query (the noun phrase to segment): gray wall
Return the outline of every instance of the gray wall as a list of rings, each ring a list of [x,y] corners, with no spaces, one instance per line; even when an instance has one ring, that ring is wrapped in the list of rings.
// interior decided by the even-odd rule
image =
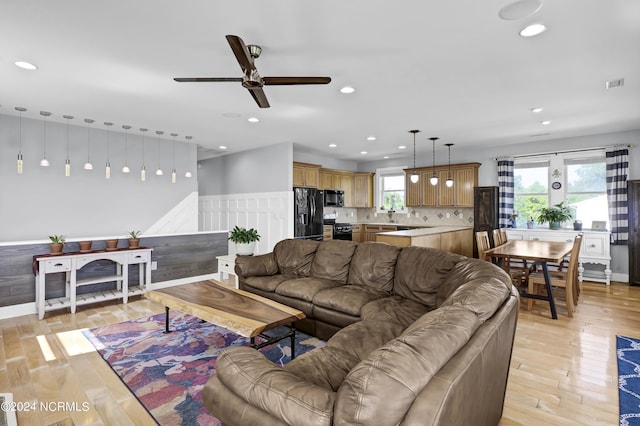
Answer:
[[[249,193],[276,192],[291,190],[292,180],[292,169],[291,165],[293,160],[291,143],[282,143],[248,151],[244,151],[198,162],[198,188],[200,196]]]
[[[358,163],[355,161],[337,159],[316,155],[302,150],[294,145],[293,158],[294,161],[309,163],[314,164],[318,164],[325,168],[349,171],[358,171]]]
[[[81,117],[71,120],[69,136],[72,170],[70,178],[63,176],[67,145],[66,124],[47,120],[47,157],[51,164],[50,168],[38,166],[43,154],[43,121],[38,112],[27,111],[22,117],[22,151],[24,158],[24,174],[16,174],[16,165],[20,129],[18,115],[0,115],[0,241],[42,240],[53,234],[62,234],[68,237],[88,237],[122,235],[133,229],[145,230],[189,195],[197,192],[196,145],[177,142],[176,149],[175,166],[178,172],[177,184],[171,184],[170,175],[173,164],[173,142],[170,136],[159,141],[154,132],[149,130],[145,145],[146,182],[140,182],[140,168],[142,164],[142,139],[138,130],[133,128],[129,133],[127,155],[131,173],[127,175],[120,172],[125,160],[125,137],[120,124],[113,125],[110,134],[110,160],[113,176],[107,181],[104,172],[107,155],[106,127],[98,119],[91,127],[90,157],[95,170],[87,171],[82,168],[87,159],[87,129]],[[155,171],[159,163],[158,144],[160,148],[160,165],[164,170],[164,176],[156,176]],[[188,167],[194,175],[190,180],[183,177]]]

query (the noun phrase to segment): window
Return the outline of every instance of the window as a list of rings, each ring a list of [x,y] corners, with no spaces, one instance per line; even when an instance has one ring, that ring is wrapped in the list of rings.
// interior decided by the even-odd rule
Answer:
[[[594,220],[608,220],[608,209],[606,187],[606,164],[604,158],[584,158],[582,159],[564,159],[566,182],[566,195],[565,193],[566,204],[572,207],[575,210],[574,219],[582,221],[588,228]]]
[[[516,226],[521,227],[526,226],[526,222],[532,219],[535,220],[540,209],[549,205],[549,187],[548,183],[549,169],[549,162],[522,163],[518,163],[514,164],[514,209],[517,215],[516,220]]]
[[[405,202],[405,174],[402,167],[378,169],[376,172],[376,204],[378,212],[385,212],[391,210],[398,212],[402,212],[406,211]]]
[[[561,202],[574,209],[574,219],[582,221],[584,226],[588,229],[593,221],[608,221],[608,210],[606,188],[606,163],[603,151],[590,151],[579,153],[561,153],[516,159],[514,166],[514,208],[516,215],[515,226],[520,227],[525,227],[528,220],[533,219],[535,226],[544,226],[537,224],[537,219],[540,208],[554,205]]]

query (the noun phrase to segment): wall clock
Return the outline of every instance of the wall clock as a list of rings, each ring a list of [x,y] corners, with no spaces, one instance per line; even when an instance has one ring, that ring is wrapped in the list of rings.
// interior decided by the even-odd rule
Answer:
[[[552,186],[552,188],[556,190],[560,189],[562,185],[561,184],[560,182],[556,181],[554,182],[553,182],[551,186]]]

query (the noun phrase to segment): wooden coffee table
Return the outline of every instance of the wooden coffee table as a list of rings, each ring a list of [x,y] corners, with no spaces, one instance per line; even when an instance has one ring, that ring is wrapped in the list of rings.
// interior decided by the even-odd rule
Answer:
[[[295,329],[292,324],[297,320],[306,317],[303,312],[255,294],[230,287],[213,280],[207,280],[150,291],[145,293],[146,297],[164,305],[166,314],[165,319],[165,332],[170,332],[169,321],[169,308],[190,314],[206,321],[228,329],[240,335],[250,338],[251,346],[258,349],[289,337],[291,341],[291,358],[295,358]],[[288,333],[271,337],[264,332],[283,325],[288,327]],[[258,336],[265,340],[258,343],[254,339]]]

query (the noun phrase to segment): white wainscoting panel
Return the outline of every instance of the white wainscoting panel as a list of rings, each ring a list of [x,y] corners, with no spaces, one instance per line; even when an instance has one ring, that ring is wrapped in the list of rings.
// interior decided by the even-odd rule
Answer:
[[[199,231],[217,231],[230,230],[237,226],[256,229],[262,238],[257,242],[255,253],[261,254],[270,252],[278,241],[287,238],[293,238],[293,191],[282,192],[231,194],[199,197]],[[235,247],[233,243],[229,243],[229,254],[235,254]]]

